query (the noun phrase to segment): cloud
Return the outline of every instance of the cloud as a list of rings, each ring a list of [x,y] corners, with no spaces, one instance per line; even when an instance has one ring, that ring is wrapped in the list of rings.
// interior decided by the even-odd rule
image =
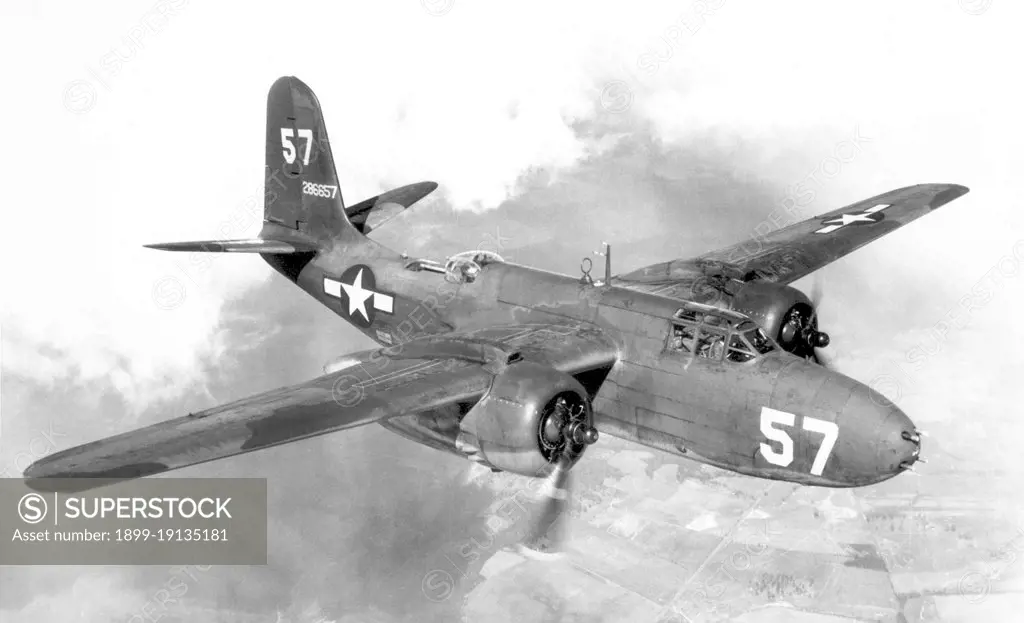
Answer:
[[[12,15],[4,41],[9,57],[31,45],[37,65],[15,67],[13,78],[47,124],[18,123],[9,128],[2,166],[20,181],[11,185],[5,203],[23,229],[5,247],[5,295],[18,304],[4,306],[8,368],[35,378],[107,381],[139,409],[196,382],[202,361],[225,355],[217,330],[225,301],[266,280],[269,271],[254,258],[160,253],[140,248],[143,242],[249,236],[258,231],[265,91],[276,76],[295,73],[314,86],[324,107],[349,202],[410,180],[437,179],[444,202],[457,210],[494,210],[538,179],[556,181],[642,125],[662,144],[734,152],[734,175],[773,184],[795,184],[810,172],[806,158],[822,159],[859,131],[870,137],[872,149],[819,192],[822,208],[920,180],[1000,182],[993,168],[1011,159],[1020,127],[1017,96],[992,60],[1009,57],[1013,39],[1004,5],[974,16],[955,3],[864,3],[836,11],[805,1],[782,9],[749,2],[648,2],[634,8],[578,2],[501,4],[487,10],[464,3],[414,3],[402,10],[373,5],[357,12],[325,3],[303,9],[310,22],[295,33],[281,33],[279,10],[251,6],[242,27],[233,9],[167,0],[144,10],[127,2],[101,24],[89,8],[49,5],[34,14]],[[87,110],[69,110],[63,89],[87,82],[93,97]],[[20,118],[17,99],[4,102],[7,118]],[[323,23],[338,28],[337,36],[324,36]],[[231,32],[230,55],[221,44]],[[957,228],[950,220],[931,227]]]

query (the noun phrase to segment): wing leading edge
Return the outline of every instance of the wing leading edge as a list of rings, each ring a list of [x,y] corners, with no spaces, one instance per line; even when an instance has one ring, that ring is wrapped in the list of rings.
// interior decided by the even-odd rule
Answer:
[[[35,462],[24,472],[30,486],[39,490],[82,490],[121,480],[138,478],[381,421],[395,416],[423,413],[461,403],[474,403],[486,393],[494,376],[510,361],[513,350],[518,357],[543,362],[570,375],[613,363],[617,354],[612,344],[596,329],[583,326],[531,325],[516,327],[498,327],[477,332],[416,340],[394,347],[351,354],[344,368],[304,383],[275,390],[59,452]]]
[[[660,263],[617,277],[622,285],[685,298],[695,281],[702,278],[717,277],[749,282],[756,281],[789,284],[969,192],[967,187],[955,184],[920,184],[891,191],[730,246],[692,258]]]

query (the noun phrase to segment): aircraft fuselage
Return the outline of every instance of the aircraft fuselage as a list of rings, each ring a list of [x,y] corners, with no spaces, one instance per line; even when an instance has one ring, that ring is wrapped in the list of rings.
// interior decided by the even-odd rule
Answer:
[[[311,259],[297,275],[297,285],[381,345],[397,345],[419,336],[510,324],[550,321],[555,317],[593,323],[615,337],[619,356],[593,398],[596,426],[602,432],[746,475],[832,487],[859,486],[883,481],[904,471],[920,453],[919,437],[912,422],[899,408],[864,384],[776,348],[741,363],[720,355],[713,359],[673,347],[671,339],[682,301],[619,287],[594,285],[577,278],[510,263],[487,263],[471,282],[453,283],[442,273],[408,269],[411,261],[373,243],[357,250],[339,248]],[[433,447],[453,452],[458,422],[422,424],[421,420],[383,422],[389,429]]]

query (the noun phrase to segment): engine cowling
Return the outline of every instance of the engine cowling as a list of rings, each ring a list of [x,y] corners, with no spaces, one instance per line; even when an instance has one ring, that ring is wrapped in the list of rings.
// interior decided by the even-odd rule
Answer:
[[[581,457],[587,446],[595,442],[598,435],[593,425],[593,414],[590,399],[584,387],[572,376],[536,362],[520,361],[509,365],[496,375],[488,392],[461,420],[457,448],[471,459],[493,468],[522,475],[543,476],[557,458],[564,457],[574,463]]]
[[[828,345],[830,340],[827,334],[817,330],[817,319],[813,304],[805,294],[790,286],[767,283],[745,283],[732,298],[732,308],[752,318],[787,351],[802,357],[814,357],[814,348],[820,348]]]

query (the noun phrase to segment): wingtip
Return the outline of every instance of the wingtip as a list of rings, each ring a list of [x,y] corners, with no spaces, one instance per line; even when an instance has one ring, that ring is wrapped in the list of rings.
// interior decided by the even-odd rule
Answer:
[[[955,192],[957,196],[961,196],[970,192],[970,188],[964,185],[955,183],[944,183],[942,184],[936,184],[936,186],[940,186],[945,188],[947,192]]]
[[[942,188],[935,195],[933,199],[928,203],[930,209],[934,210],[970,192],[969,188],[963,185],[957,184],[935,184],[935,186]]]
[[[435,191],[439,186],[438,182],[426,180],[428,181],[421,181],[410,184],[404,188],[415,189],[418,193],[422,193],[423,197]]]
[[[174,242],[176,243],[150,243],[141,245],[145,248],[156,250],[167,251],[197,250],[186,246],[193,243]]]
[[[24,471],[22,477],[31,480],[37,479],[45,477],[44,471],[38,460],[28,466]]]

